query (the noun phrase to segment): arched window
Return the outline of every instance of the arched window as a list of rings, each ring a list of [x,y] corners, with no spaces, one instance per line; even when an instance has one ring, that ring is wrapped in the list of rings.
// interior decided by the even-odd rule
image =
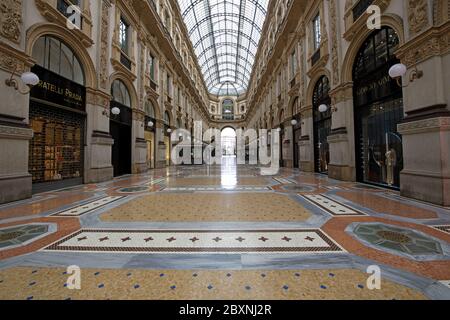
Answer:
[[[330,89],[329,80],[327,76],[322,76],[318,81],[314,89],[313,98],[313,105],[315,113],[314,117],[316,121],[320,121],[321,119],[331,117],[331,108],[328,108],[328,111],[324,112],[320,112],[318,109],[320,105],[324,104],[330,107],[331,99],[329,93]]]
[[[170,125],[170,116],[168,112],[166,111],[164,114],[164,122],[168,125]]]
[[[394,52],[396,51],[399,45],[399,37],[393,29],[385,27],[378,32],[373,33],[362,46],[356,58],[354,68],[354,80],[356,81],[377,70],[381,67],[383,67],[389,62],[396,59]]]
[[[131,100],[129,92],[127,88],[124,83],[120,80],[115,80],[112,85],[111,90],[111,95],[113,96],[113,100],[116,102],[121,104],[127,107],[131,108]]]
[[[38,65],[59,75],[72,81],[84,86],[85,82],[84,71],[79,60],[76,55],[68,46],[58,39],[50,36],[43,36],[38,39],[34,45],[32,52],[32,55]]]
[[[332,118],[331,103],[331,99],[329,95],[330,87],[328,77],[322,76],[315,85],[313,96],[314,122],[313,124],[314,130],[314,145],[315,167],[315,171],[321,173],[328,173],[328,166],[330,159],[330,154],[329,150],[328,137],[331,133]],[[325,112],[321,112],[318,107],[325,104],[328,108]]]
[[[147,100],[145,104],[145,111],[146,115],[152,118],[155,118],[155,110],[154,106],[152,102]]]
[[[223,119],[228,120],[234,120],[234,104],[233,100],[229,99],[225,99],[222,103],[222,111]]]

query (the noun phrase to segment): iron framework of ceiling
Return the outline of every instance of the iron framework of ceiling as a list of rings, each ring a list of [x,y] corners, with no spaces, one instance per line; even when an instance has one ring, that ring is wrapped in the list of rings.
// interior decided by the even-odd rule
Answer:
[[[239,95],[246,92],[249,82],[261,34],[267,11],[268,0],[178,0],[184,21],[186,25],[209,92],[215,95]]]

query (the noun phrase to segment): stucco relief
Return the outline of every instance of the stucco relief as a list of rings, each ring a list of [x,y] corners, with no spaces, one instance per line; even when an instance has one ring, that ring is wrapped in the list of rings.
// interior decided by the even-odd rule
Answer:
[[[427,27],[429,23],[428,14],[428,5],[426,0],[409,0],[408,5],[408,15],[409,29],[411,34],[414,35],[422,31]]]
[[[22,12],[22,0],[2,0],[0,3],[0,36],[1,36],[7,39],[18,43],[20,39],[21,34]]]

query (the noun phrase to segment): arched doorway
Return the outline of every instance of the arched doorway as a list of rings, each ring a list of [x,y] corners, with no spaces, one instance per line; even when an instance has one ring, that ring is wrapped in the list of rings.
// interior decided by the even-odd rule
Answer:
[[[330,86],[328,77],[322,76],[315,85],[313,95],[314,137],[314,148],[315,168],[315,172],[327,174],[328,172],[328,165],[330,160],[328,138],[331,132],[332,118],[332,112],[330,107],[331,103],[331,99],[329,95]],[[318,109],[322,105],[325,105],[329,108],[324,112]]]
[[[284,123],[284,110],[281,110],[279,118],[280,141],[279,146],[279,155],[280,167],[284,167],[284,163],[285,141],[286,135]]]
[[[353,68],[355,125],[356,153],[357,181],[396,188],[400,187],[400,172],[403,168],[402,139],[397,130],[397,125],[403,120],[403,101],[402,88],[397,85],[395,80],[390,78],[388,72],[391,66],[399,62],[394,53],[399,45],[399,38],[395,31],[387,26],[371,34],[362,46],[356,57]]]
[[[112,149],[112,163],[114,170],[114,176],[120,176],[128,174],[131,174],[131,156],[132,148],[131,144],[132,140],[132,121],[131,96],[125,84],[120,80],[114,80],[111,86],[111,91],[112,99],[110,103],[111,109],[115,107],[120,108],[120,114],[115,115],[110,111],[110,133],[114,141]]]
[[[166,155],[165,153],[166,166],[170,166],[171,154],[171,134],[172,130],[171,125],[170,115],[168,111],[165,111],[164,116],[164,139],[165,149]]]
[[[233,128],[229,127],[227,127],[222,130],[221,135],[221,148],[222,156],[225,157],[235,157],[237,153],[237,145],[236,147],[237,141],[237,137],[236,132]]]
[[[155,135],[156,119],[155,108],[153,104],[149,99],[145,103],[145,130],[144,137],[147,143],[147,157],[146,155],[147,165],[148,169],[152,169],[155,168]]]
[[[299,161],[300,163],[299,145],[301,138],[301,117],[299,112],[299,99],[300,98],[296,97],[293,102],[292,110],[293,110],[292,114],[293,114],[293,165],[294,168],[300,168]]]
[[[222,119],[225,120],[234,120],[234,101],[231,99],[224,99],[222,103]]]
[[[29,111],[30,125],[34,134],[29,146],[29,171],[32,176],[33,192],[39,192],[66,187],[83,183],[86,110],[86,93],[84,69],[78,57],[71,48],[58,38],[46,35],[36,40],[32,50],[32,55],[37,64],[30,69],[41,78],[39,84],[32,89],[30,95],[30,107]]]

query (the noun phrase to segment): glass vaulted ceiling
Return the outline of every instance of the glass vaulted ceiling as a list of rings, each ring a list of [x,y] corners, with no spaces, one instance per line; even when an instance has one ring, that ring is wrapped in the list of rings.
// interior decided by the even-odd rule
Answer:
[[[178,0],[184,20],[201,67],[205,82],[210,93],[217,95],[239,95],[244,93],[247,89],[258,46],[263,25],[266,15],[268,0]]]

